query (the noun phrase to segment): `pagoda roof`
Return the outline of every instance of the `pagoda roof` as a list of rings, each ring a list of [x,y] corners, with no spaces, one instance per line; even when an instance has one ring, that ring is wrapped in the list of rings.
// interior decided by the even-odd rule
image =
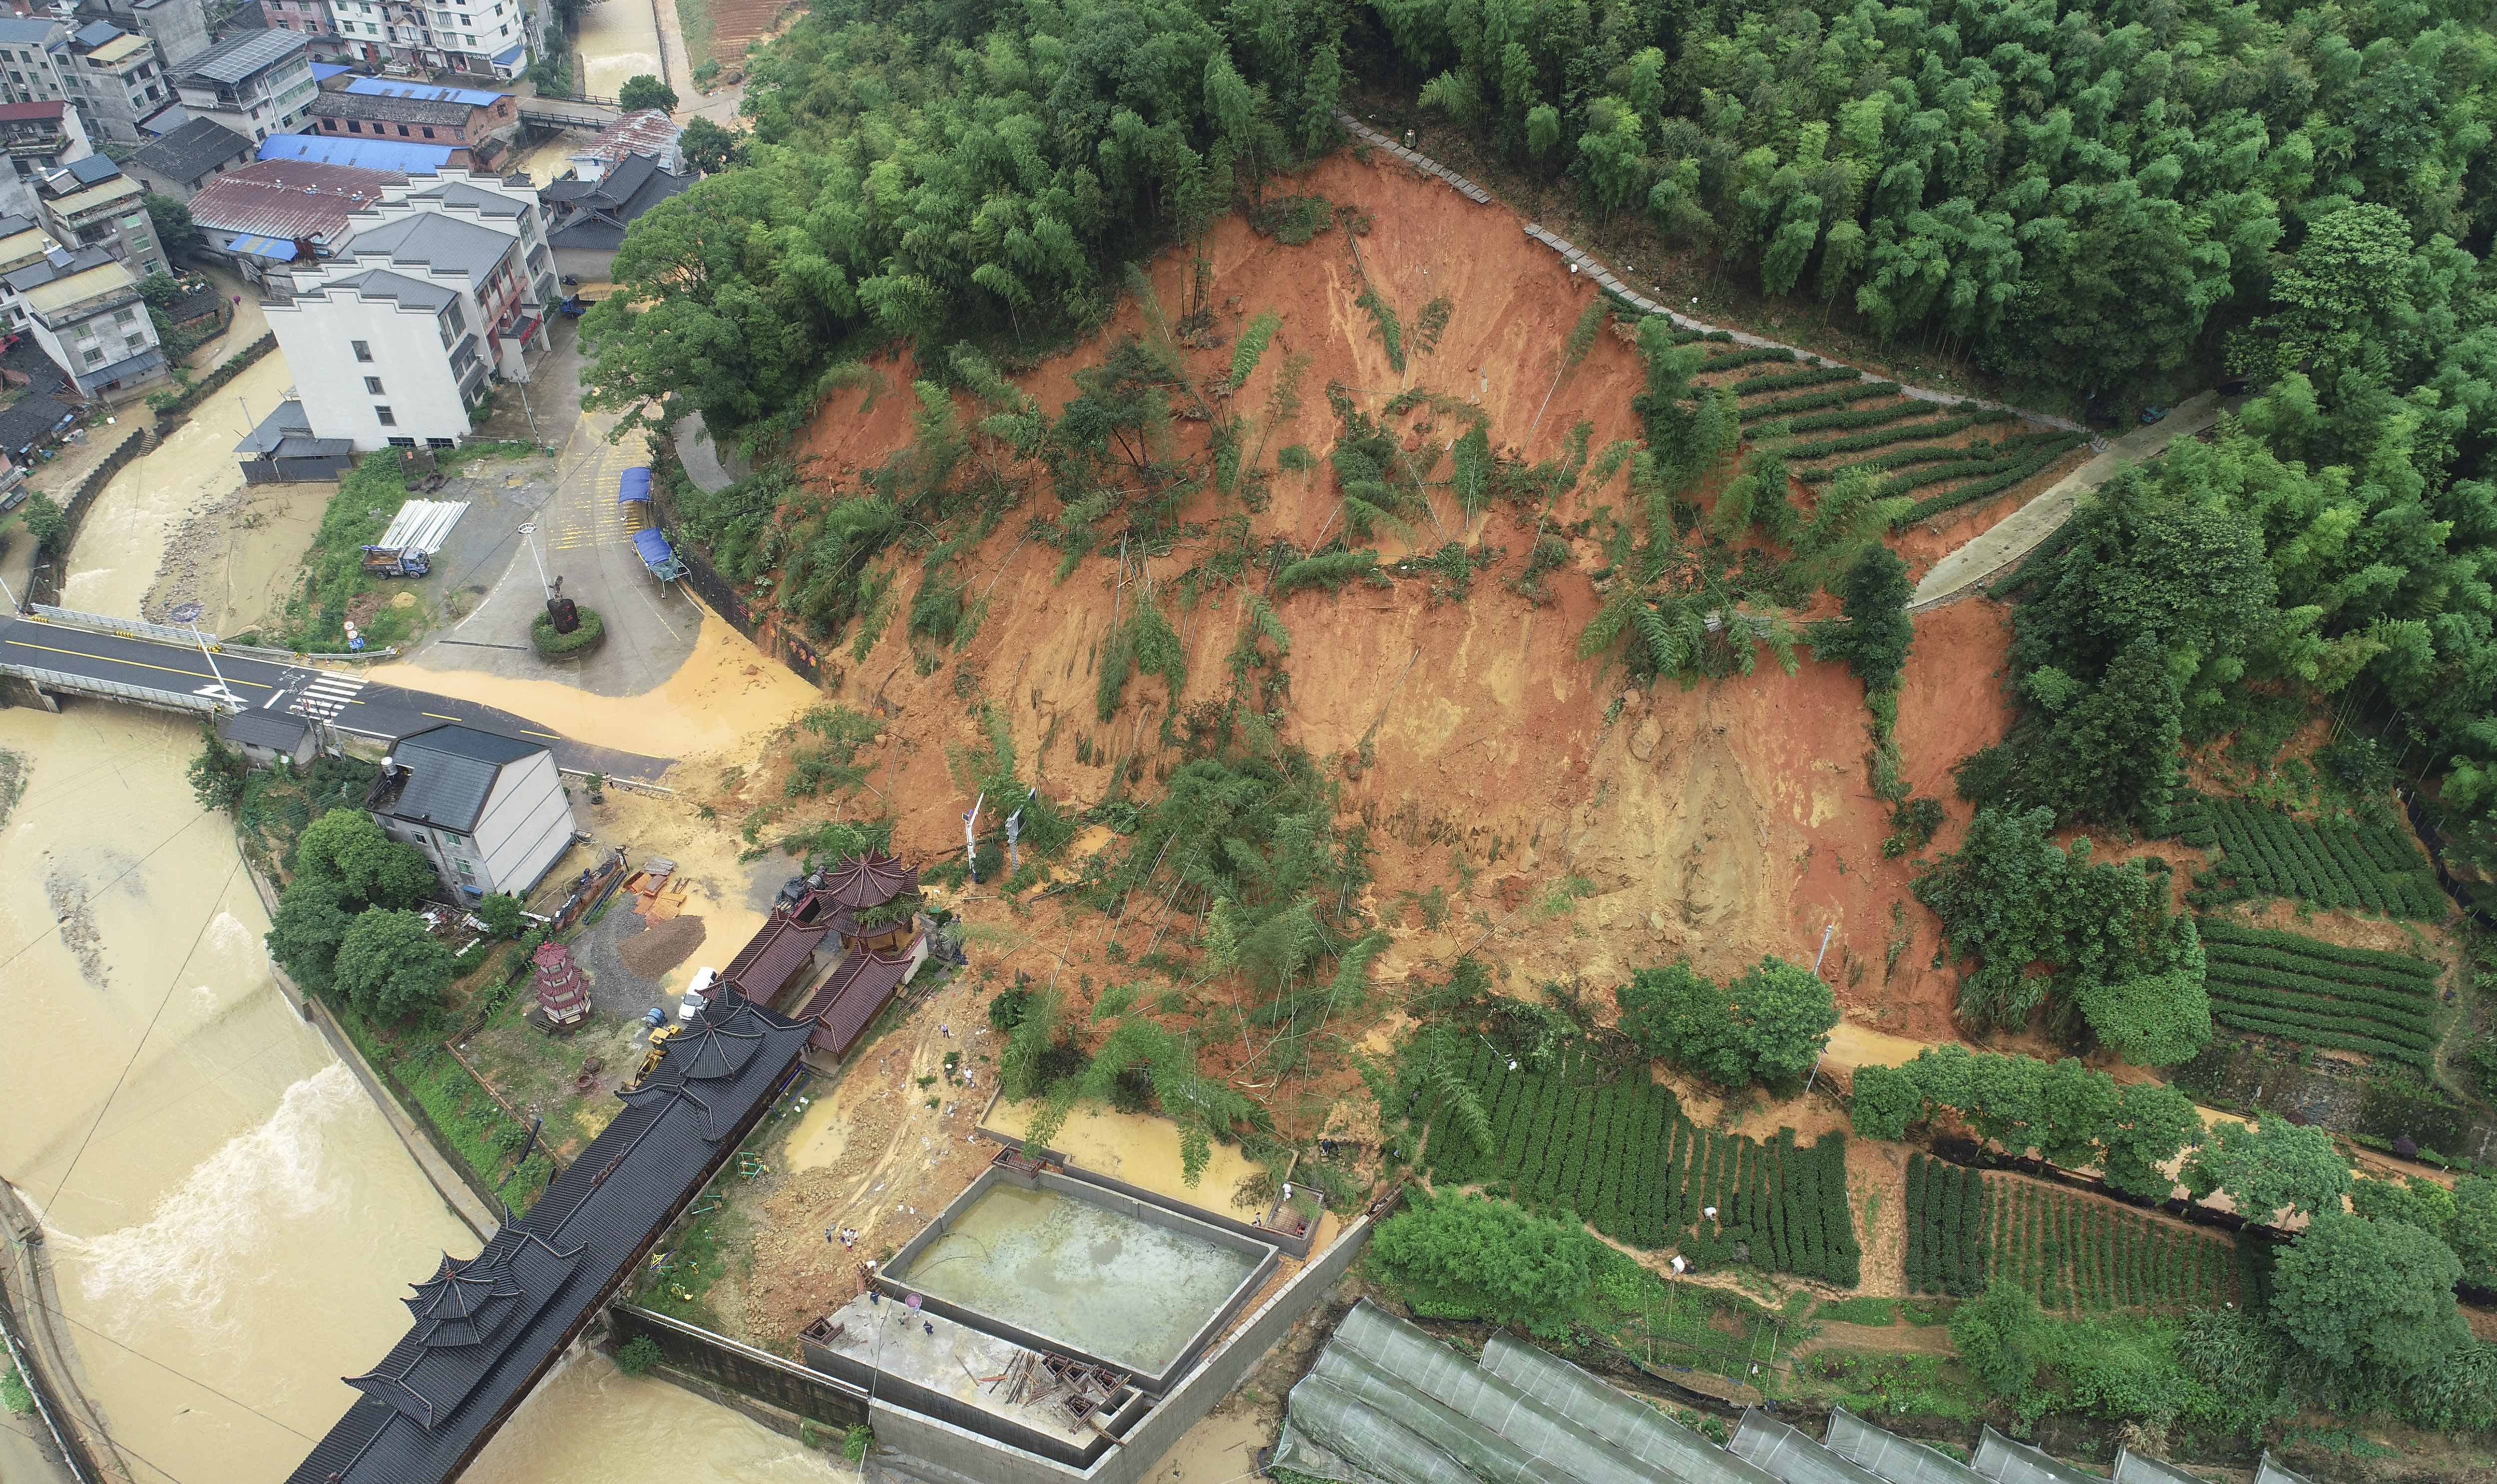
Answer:
[[[917,868],[905,867],[896,856],[872,849],[863,855],[847,857],[828,873],[823,886],[817,890],[821,895],[855,911],[879,906],[918,888],[919,874]]]

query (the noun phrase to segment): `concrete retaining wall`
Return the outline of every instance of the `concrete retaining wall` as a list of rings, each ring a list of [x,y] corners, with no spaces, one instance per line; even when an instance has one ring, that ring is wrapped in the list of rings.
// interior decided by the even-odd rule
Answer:
[[[618,1349],[645,1336],[656,1344],[668,1367],[735,1393],[764,1401],[778,1409],[838,1431],[869,1418],[867,1394],[862,1388],[670,1316],[619,1301],[609,1309],[612,1344]]]
[[[1358,1255],[1372,1231],[1373,1219],[1366,1216],[1353,1222],[1334,1243],[1248,1317],[1232,1335],[1210,1349],[1198,1367],[1136,1426],[1124,1441],[1089,1469],[1081,1471],[997,1443],[945,1423],[877,1402],[871,1419],[880,1447],[901,1455],[892,1462],[907,1471],[918,1460],[935,1466],[929,1473],[1003,1484],[1140,1484],[1169,1449],[1241,1382],[1255,1363],[1325,1296]]]

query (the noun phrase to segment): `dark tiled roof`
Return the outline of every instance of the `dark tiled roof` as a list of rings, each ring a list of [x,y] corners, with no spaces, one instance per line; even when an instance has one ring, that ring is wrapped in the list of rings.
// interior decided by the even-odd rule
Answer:
[[[219,722],[217,732],[222,739],[240,744],[253,744],[290,751],[301,742],[311,723],[304,717],[290,713],[252,709],[231,716]]]
[[[638,1265],[653,1241],[719,1169],[761,1116],[800,1053],[807,1029],[734,995],[713,995],[697,1021],[669,1043],[659,1067],[638,1089],[619,1094],[625,1106],[523,1216],[506,1226],[468,1263],[446,1259],[407,1301],[416,1322],[376,1368],[348,1382],[364,1393],[294,1471],[289,1484],[434,1484],[457,1477],[592,1317],[603,1299]]]
[[[237,159],[250,159],[254,143],[210,118],[197,118],[136,152],[132,162],[169,179],[189,182],[206,175],[214,167]]]
[[[391,750],[398,771],[393,777],[376,780],[373,807],[392,816],[466,834],[472,831],[504,767],[546,750],[543,746],[448,723],[399,740]]]
[[[402,122],[414,124],[463,126],[473,111],[468,104],[429,99],[382,96],[338,91],[322,93],[315,98],[310,111],[314,117]]]
[[[64,418],[70,416],[70,409],[50,396],[32,393],[0,410],[0,449],[14,453],[38,441],[55,429]],[[43,368],[56,383],[59,379],[58,370],[38,351],[38,357],[43,360]]]
[[[911,969],[908,957],[888,959],[871,953],[853,952],[844,959],[807,999],[798,1018],[815,1023],[808,1043],[838,1059],[846,1055],[892,997]]]
[[[565,214],[549,236],[550,244],[559,248],[612,249],[620,246],[626,227],[661,202],[689,188],[696,178],[690,174],[675,174],[659,169],[653,157],[634,154],[610,169],[601,180],[594,182],[561,182],[541,192],[541,199],[559,203]]]
[[[796,973],[830,931],[830,924],[802,922],[793,917],[775,912],[761,931],[743,948],[719,977],[758,1001],[769,1001]]]
[[[855,910],[881,905],[918,888],[918,870],[903,866],[897,857],[872,849],[867,855],[845,858],[828,875],[820,892],[835,901]]]

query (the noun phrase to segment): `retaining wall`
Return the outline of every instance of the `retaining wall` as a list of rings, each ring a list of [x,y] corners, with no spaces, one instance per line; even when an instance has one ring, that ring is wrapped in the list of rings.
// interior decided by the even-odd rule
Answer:
[[[784,1411],[838,1431],[869,1419],[866,1389],[679,1319],[619,1301],[609,1308],[613,1344],[619,1348],[638,1338],[648,1337],[657,1346],[668,1367],[735,1393],[759,1400]]]
[[[1137,1425],[1121,1445],[1084,1471],[999,1444],[960,1428],[876,1401],[871,1421],[880,1446],[904,1456],[894,1461],[902,1469],[922,1459],[945,1473],[992,1484],[1141,1484],[1169,1449],[1245,1378],[1249,1370],[1324,1298],[1356,1258],[1371,1233],[1374,1218],[1364,1216],[1225,1339],[1209,1349],[1196,1369]]]

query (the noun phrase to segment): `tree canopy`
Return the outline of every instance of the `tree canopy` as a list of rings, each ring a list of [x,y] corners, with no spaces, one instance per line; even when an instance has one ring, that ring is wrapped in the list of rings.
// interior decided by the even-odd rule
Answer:
[[[332,875],[344,889],[348,899],[360,904],[403,908],[423,901],[435,887],[436,876],[424,856],[411,845],[390,839],[370,815],[360,809],[342,807],[330,810],[305,827],[294,852],[296,872]]]
[[[2201,1121],[2187,1094],[2159,1083],[2122,1083],[2070,1058],[2052,1061],[1948,1046],[1927,1048],[1902,1067],[1862,1066],[1855,1069],[1852,1113],[1856,1132],[1870,1138],[1899,1139],[1910,1124],[1948,1109],[1982,1137],[2016,1153],[2033,1149],[2048,1161],[2075,1170],[2095,1165],[2117,1190],[2144,1200],[2165,1200],[2175,1184],[2160,1167],[2201,1139]]]
[[[1732,1089],[1763,1084],[1782,1091],[1799,1087],[1818,1058],[1839,1016],[1831,988],[1809,970],[1772,956],[1766,956],[1722,987],[1685,963],[1638,971],[1614,993],[1623,1012],[1619,1027],[1644,1050]]]
[[[2253,1126],[2231,1121],[2221,1122],[2182,1168],[2183,1182],[2198,1200],[2216,1190],[2227,1192],[2238,1210],[2251,1219],[2265,1220],[2283,1210],[2308,1215],[2335,1211],[2351,1184],[2350,1169],[2325,1128],[2298,1126],[2266,1112]]]
[[[1592,1282],[1591,1248],[1596,1241],[1577,1224],[1531,1216],[1509,1203],[1466,1193],[1418,1197],[1376,1228],[1369,1255],[1411,1297],[1417,1312],[1436,1317],[1477,1318],[1544,1336],[1563,1334]]]
[[[378,909],[360,914],[348,925],[334,953],[334,986],[363,1014],[375,1021],[394,1022],[436,1003],[454,977],[451,949],[433,937],[421,918],[409,911]]]
[[[2277,1328],[2295,1347],[2342,1378],[2393,1386],[2428,1372],[2471,1336],[2450,1292],[2462,1270],[2453,1252],[2428,1233],[2404,1221],[2373,1221],[2334,1210],[2323,1210],[2275,1262],[2270,1285],[2270,1314]]]
[[[2207,1043],[2211,1032],[2202,950],[2191,917],[2169,912],[2166,877],[2147,861],[2093,863],[2087,837],[2059,846],[2052,837],[2054,811],[2042,806],[2020,810],[1979,808],[1958,849],[1928,868],[1913,881],[1912,893],[1940,916],[1950,953],[1960,965],[1959,1017],[1977,1026],[2024,1026],[2056,995],[2055,1009],[2068,1023],[2076,1017],[2102,1042],[2134,1059],[2180,1061]]]

